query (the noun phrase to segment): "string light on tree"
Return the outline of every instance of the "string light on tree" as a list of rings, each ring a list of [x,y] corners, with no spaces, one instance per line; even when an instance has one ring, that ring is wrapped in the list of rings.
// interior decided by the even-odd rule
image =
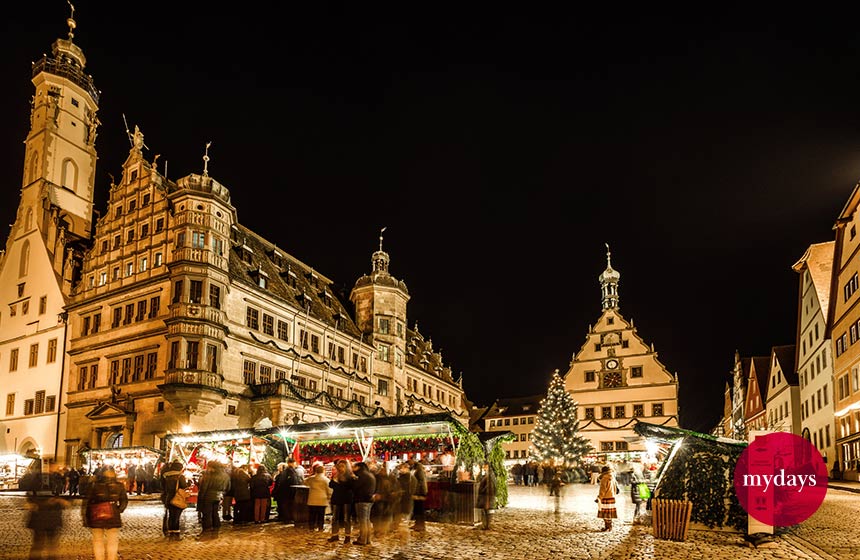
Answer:
[[[547,395],[541,402],[537,417],[532,443],[536,450],[535,455],[539,461],[552,461],[557,465],[572,466],[578,464],[584,456],[592,451],[589,441],[579,434],[579,423],[576,413],[577,404],[570,393],[565,390],[564,382],[556,369],[550,383]]]

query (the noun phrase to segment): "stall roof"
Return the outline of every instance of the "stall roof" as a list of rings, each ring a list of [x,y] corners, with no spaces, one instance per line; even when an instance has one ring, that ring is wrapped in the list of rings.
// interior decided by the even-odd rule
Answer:
[[[258,431],[258,436],[277,435],[300,443],[337,439],[342,439],[358,431],[362,432],[365,437],[380,437],[404,435],[447,434],[456,434],[467,431],[465,427],[449,413],[435,413],[415,415],[357,419],[279,426]]]
[[[745,447],[749,444],[744,441],[731,439],[674,427],[664,426],[638,421],[633,428],[635,433],[643,437],[656,439],[664,442],[671,443],[681,438],[688,437],[694,437],[698,439],[707,441],[732,447]]]
[[[123,453],[143,451],[163,455],[163,451],[147,446],[131,446],[129,447],[116,447],[102,448],[88,449],[82,450],[87,453]]]

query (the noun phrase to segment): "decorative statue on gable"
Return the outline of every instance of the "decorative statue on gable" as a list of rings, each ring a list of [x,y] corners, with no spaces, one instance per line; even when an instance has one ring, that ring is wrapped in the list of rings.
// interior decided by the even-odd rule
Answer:
[[[144,146],[144,137],[137,124],[135,128],[133,136],[133,144],[135,150],[140,151]]]

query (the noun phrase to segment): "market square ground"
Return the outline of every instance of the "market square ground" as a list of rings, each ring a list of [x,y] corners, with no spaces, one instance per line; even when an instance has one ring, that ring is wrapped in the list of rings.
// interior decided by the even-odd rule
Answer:
[[[124,515],[119,554],[123,560],[155,560],[201,558],[252,560],[281,559],[314,560],[358,558],[402,560],[411,559],[614,559],[778,559],[795,558],[807,560],[860,559],[860,531],[856,528],[860,514],[860,494],[835,488],[830,489],[821,508],[813,517],[779,537],[774,548],[756,550],[748,548],[739,534],[692,530],[686,542],[673,542],[654,539],[650,527],[631,524],[632,506],[626,502],[622,505],[624,518],[610,534],[596,531],[602,524],[593,514],[596,486],[576,484],[565,487],[565,493],[557,502],[542,488],[511,487],[511,505],[494,515],[492,530],[483,531],[460,525],[429,523],[427,533],[420,536],[404,532],[363,547],[326,542],[326,537],[276,523],[238,527],[226,524],[216,540],[200,540],[196,517],[190,509],[184,519],[185,537],[179,542],[167,542],[160,532],[161,507],[157,500],[133,499]],[[28,558],[31,533],[24,526],[24,498],[19,495],[0,494],[0,558],[14,560]],[[80,560],[92,558],[89,532],[81,526],[79,508],[74,507],[67,511],[59,551],[62,558]]]

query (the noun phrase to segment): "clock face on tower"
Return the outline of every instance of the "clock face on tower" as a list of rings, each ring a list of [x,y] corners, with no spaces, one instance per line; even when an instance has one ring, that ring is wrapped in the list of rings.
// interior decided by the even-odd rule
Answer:
[[[606,369],[615,370],[618,366],[618,361],[615,359],[608,359],[606,363]]]
[[[603,374],[603,387],[608,388],[612,388],[621,386],[622,378],[620,372],[607,372]]]

